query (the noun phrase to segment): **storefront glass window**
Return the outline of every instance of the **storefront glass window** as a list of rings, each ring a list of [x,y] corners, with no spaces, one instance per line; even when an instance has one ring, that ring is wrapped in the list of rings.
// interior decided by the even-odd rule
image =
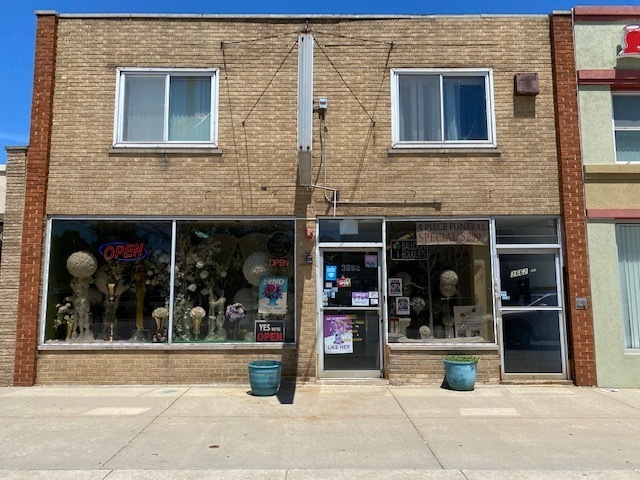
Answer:
[[[387,221],[387,262],[389,329],[390,342],[463,343],[495,342],[493,307],[491,293],[491,274],[489,232],[489,221],[480,220],[440,220],[436,221]]]
[[[221,220],[176,222],[175,259],[171,255],[172,221],[59,220],[52,220],[46,310],[45,343],[129,342],[158,343],[253,342],[295,342],[294,305],[294,220]],[[173,292],[171,288],[171,262],[175,263]]]
[[[543,217],[501,217],[495,219],[497,244],[558,244],[557,220],[555,218]]]
[[[176,260],[176,270],[174,294],[173,338],[177,342],[273,341],[284,331],[284,340],[294,342],[294,221],[186,221],[177,223]],[[266,322],[268,329],[255,333],[255,321]]]
[[[321,219],[319,222],[319,242],[326,242],[353,243],[358,242],[382,242],[382,221],[379,219]]]
[[[169,303],[171,232],[171,222],[104,221],[100,220],[54,220],[52,225],[46,310],[45,340],[73,342],[154,341],[166,341],[166,336],[156,338],[157,329],[152,314],[157,308],[166,309]]]

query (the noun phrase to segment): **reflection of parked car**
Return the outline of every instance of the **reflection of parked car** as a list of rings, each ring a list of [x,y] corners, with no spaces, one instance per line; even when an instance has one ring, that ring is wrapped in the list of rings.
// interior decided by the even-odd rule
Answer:
[[[558,306],[557,295],[556,291],[555,292],[547,293],[542,295],[538,298],[525,306]]]

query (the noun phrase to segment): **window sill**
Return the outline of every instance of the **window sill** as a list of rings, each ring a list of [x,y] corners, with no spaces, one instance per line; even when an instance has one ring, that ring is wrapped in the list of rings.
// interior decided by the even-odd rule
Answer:
[[[215,147],[135,147],[115,146],[108,150],[108,156],[152,156],[156,157],[179,156],[222,156],[223,150]]]
[[[487,157],[501,157],[501,150],[495,147],[477,148],[467,148],[463,147],[457,148],[422,148],[400,147],[395,147],[388,150],[388,156],[414,156],[437,157],[443,156],[456,157],[478,157],[482,156]]]
[[[425,343],[417,341],[415,342],[408,343],[401,342],[397,343],[396,342],[388,343],[389,351],[402,352],[431,351],[478,351],[499,352],[499,346],[493,343]]]
[[[144,343],[122,342],[104,342],[104,341],[88,343],[72,343],[61,341],[47,341],[49,342],[38,346],[38,351],[94,351],[98,350],[107,351],[191,351],[204,350],[208,351],[213,350],[233,351],[250,350],[286,350],[295,349],[296,345],[292,343],[183,343]]]

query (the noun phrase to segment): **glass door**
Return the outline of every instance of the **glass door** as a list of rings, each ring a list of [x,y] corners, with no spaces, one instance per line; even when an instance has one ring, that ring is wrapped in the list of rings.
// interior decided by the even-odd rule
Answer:
[[[557,251],[545,252],[517,252],[499,254],[500,283],[498,296],[501,319],[503,366],[503,374],[507,379],[509,376],[548,377],[566,378],[564,320],[559,280],[560,276],[559,258]]]
[[[327,378],[378,378],[382,376],[382,359],[381,325],[382,319],[381,262],[381,249],[320,249],[320,261],[322,288],[318,330],[320,358],[320,376]]]

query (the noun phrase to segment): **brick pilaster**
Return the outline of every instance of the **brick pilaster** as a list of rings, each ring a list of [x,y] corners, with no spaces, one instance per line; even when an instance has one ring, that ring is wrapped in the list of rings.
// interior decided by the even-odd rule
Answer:
[[[20,255],[21,251],[22,221],[24,210],[24,187],[27,147],[8,147],[7,151],[5,209],[3,229],[2,252],[2,258],[0,270],[0,386],[8,386],[12,384],[14,368],[17,308],[17,301],[19,289]]]
[[[14,385],[27,386],[35,384],[38,335],[38,323],[43,254],[46,198],[47,190],[54,87],[57,31],[58,18],[55,12],[38,12],[37,24],[30,140],[25,173],[25,201],[22,234],[22,240],[16,333],[16,344],[14,366]]]
[[[568,335],[571,364],[571,374],[576,385],[587,386],[596,384],[596,372],[594,350],[594,339],[587,251],[586,222],[583,179],[578,116],[578,104],[572,21],[570,13],[554,13],[551,17],[551,37],[557,142],[565,259],[565,284],[566,290]],[[587,299],[588,308],[583,310],[576,309],[576,300],[579,296]]]

